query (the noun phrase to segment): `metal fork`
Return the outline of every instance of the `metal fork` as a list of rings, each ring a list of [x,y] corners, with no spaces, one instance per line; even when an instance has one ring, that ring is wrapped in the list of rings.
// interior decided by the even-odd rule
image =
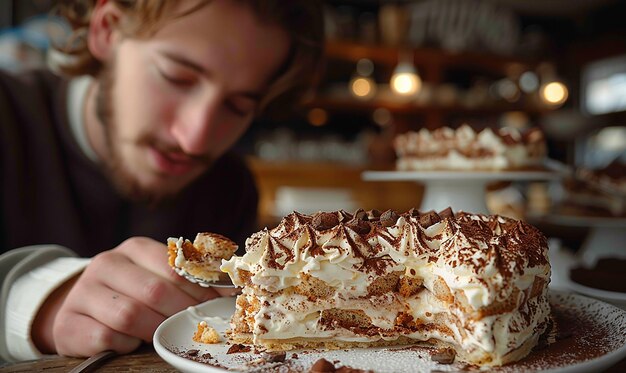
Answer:
[[[111,350],[107,350],[102,352],[101,352],[90,357],[72,369],[69,373],[79,373],[90,372],[97,368],[103,361],[108,359],[116,355],[116,352]]]
[[[177,268],[177,273],[185,278],[189,281],[197,284],[203,287],[228,288],[235,288],[235,286],[232,282],[229,276],[225,273],[221,274],[218,280],[214,282],[210,282],[200,278],[194,276],[184,271],[179,271]]]

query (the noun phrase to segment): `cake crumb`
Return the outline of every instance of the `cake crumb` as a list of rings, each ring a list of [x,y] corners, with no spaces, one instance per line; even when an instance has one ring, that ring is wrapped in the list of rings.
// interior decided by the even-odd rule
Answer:
[[[218,332],[212,327],[207,324],[206,321],[202,321],[197,324],[197,329],[192,338],[196,342],[208,344],[216,344],[221,342],[221,338]]]

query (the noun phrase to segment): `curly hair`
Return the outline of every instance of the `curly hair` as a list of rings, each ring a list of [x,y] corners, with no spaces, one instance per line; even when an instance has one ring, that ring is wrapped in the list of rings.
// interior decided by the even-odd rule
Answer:
[[[281,102],[281,106],[289,105],[297,101],[317,82],[322,64],[324,35],[322,2],[318,0],[235,0],[250,6],[260,21],[277,25],[286,31],[291,37],[291,46],[288,58],[266,92],[260,103],[261,109],[265,109],[269,104],[277,100]],[[90,53],[87,43],[87,35],[92,12],[98,0],[61,0],[55,11],[68,21],[73,30],[72,35],[62,44],[53,47],[65,57],[54,67],[62,73],[72,76],[83,75],[91,75],[97,77],[103,68],[103,64]],[[122,34],[128,37],[148,38],[167,22],[191,13],[209,4],[212,0],[196,0],[196,4],[181,12],[175,13],[171,10],[178,4],[179,0],[112,0],[125,15],[124,21],[115,25]]]

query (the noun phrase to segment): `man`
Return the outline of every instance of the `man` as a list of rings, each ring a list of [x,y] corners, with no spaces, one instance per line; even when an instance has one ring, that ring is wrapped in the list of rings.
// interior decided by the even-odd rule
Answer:
[[[254,228],[257,198],[252,176],[242,162],[227,152],[261,111],[276,97],[296,98],[319,67],[322,40],[320,3],[313,1],[248,0],[122,1],[65,2],[61,11],[76,29],[76,37],[69,41],[58,69],[74,75],[92,75],[66,81],[48,72],[32,72],[16,77],[0,74],[0,163],[1,249],[0,273],[3,283],[0,313],[0,354],[7,360],[33,359],[47,353],[85,357],[107,349],[128,354],[145,341],[149,343],[158,324],[183,308],[220,295],[215,290],[198,287],[181,279],[167,266],[164,242],[169,235],[191,237],[202,230],[220,233],[241,242]]]

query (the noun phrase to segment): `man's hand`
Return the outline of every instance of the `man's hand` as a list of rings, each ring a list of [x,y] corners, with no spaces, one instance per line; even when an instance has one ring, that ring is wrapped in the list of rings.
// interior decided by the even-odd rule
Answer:
[[[128,353],[137,348],[143,341],[150,342],[157,326],[169,316],[187,307],[220,296],[214,289],[201,287],[185,280],[176,274],[167,263],[165,245],[148,238],[130,238],[116,248],[97,255],[78,278],[60,288],[48,298],[34,322],[32,335],[36,345],[44,353],[56,353],[69,356],[89,356],[105,350],[113,350],[119,353]]]

